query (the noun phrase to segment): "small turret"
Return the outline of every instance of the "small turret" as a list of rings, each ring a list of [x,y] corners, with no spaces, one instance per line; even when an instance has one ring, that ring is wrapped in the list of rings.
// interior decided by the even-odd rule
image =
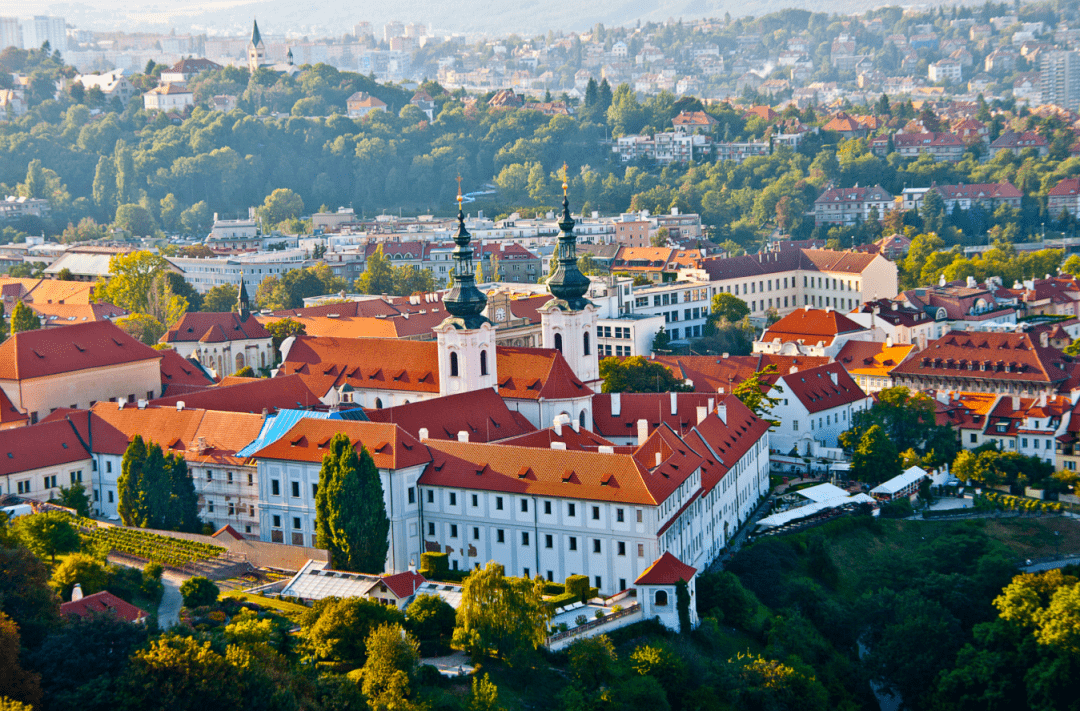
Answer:
[[[488,322],[487,318],[482,315],[487,303],[487,296],[475,286],[475,268],[473,264],[473,251],[471,247],[471,237],[465,226],[460,185],[461,178],[458,177],[458,231],[454,238],[455,247],[452,253],[454,264],[451,271],[455,284],[442,301],[450,317],[445,321],[460,329],[475,329]]]
[[[250,315],[250,310],[249,299],[245,284],[242,275],[238,292],[237,313],[239,314],[241,322],[246,322]]]
[[[560,231],[557,250],[558,264],[557,270],[548,281],[549,290],[555,298],[556,306],[574,311],[579,311],[591,303],[583,297],[590,287],[590,280],[582,274],[577,266],[575,224],[570,212],[567,195],[568,187],[565,177],[565,164],[563,189],[564,193],[562,218],[559,223]]]

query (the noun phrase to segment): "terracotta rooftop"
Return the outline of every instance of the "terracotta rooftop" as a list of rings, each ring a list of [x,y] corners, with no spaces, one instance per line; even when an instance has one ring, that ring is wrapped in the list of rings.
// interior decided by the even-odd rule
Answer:
[[[237,413],[261,413],[265,410],[272,413],[282,409],[308,408],[320,404],[319,396],[307,387],[303,378],[295,376],[282,376],[275,378],[253,378],[196,391],[176,393],[151,401],[152,406],[174,406],[179,402],[184,402],[186,407]]]
[[[402,428],[413,437],[419,439],[421,429],[427,429],[429,438],[436,439],[456,440],[459,431],[468,432],[470,441],[477,442],[497,441],[533,432],[537,429],[519,413],[510,410],[501,396],[492,389],[487,388],[478,391],[454,394],[439,398],[423,400],[390,408],[366,410],[366,414],[372,422],[392,423]]]
[[[853,252],[837,252],[828,250],[799,249],[727,258],[712,258],[703,260],[700,267],[707,272],[710,280],[714,281],[758,276],[798,270],[805,271],[835,272],[855,274],[861,274],[876,257],[869,254]]]
[[[354,446],[361,445],[367,448],[377,468],[390,470],[422,465],[430,461],[431,457],[426,447],[397,425],[384,423],[315,419],[305,418],[297,422],[283,437],[254,453],[253,458],[319,463],[328,451],[330,440],[339,432],[347,435]]]
[[[688,582],[692,580],[697,570],[681,561],[670,552],[666,552],[639,576],[635,582],[636,585],[674,585],[681,580]]]
[[[902,363],[893,370],[894,374],[976,379],[1005,380],[1045,383],[1061,383],[1067,379],[1066,358],[1058,349],[1039,347],[1028,334],[954,331],[950,331],[915,356]]]
[[[261,339],[270,339],[271,335],[256,318],[241,320],[240,315],[233,312],[216,313],[188,312],[159,339],[161,343],[184,342],[224,342],[238,340]]]
[[[821,342],[828,346],[837,335],[867,331],[865,327],[851,320],[838,311],[806,308],[795,310],[772,325],[765,331],[760,340],[767,343],[779,339],[782,343],[800,341],[810,344]]]
[[[107,591],[101,591],[84,597],[80,600],[62,603],[60,607],[60,613],[64,616],[73,616],[85,619],[89,618],[96,614],[112,614],[132,624],[148,617],[146,612]]]
[[[90,457],[85,441],[80,439],[72,423],[65,419],[4,430],[0,433],[0,476],[14,474],[86,460]]]
[[[794,373],[785,374],[782,378],[785,397],[789,395],[798,399],[811,414],[865,399],[866,395],[839,362]]]
[[[161,354],[136,340],[109,321],[76,324],[62,329],[41,329],[14,334],[0,345],[0,380],[23,380],[83,370],[108,367],[149,360],[160,360]]]
[[[884,343],[874,342],[849,341],[841,349],[834,360],[842,365],[848,372],[853,374],[883,377],[888,377],[891,370],[905,360],[915,349],[914,344],[901,344],[888,346]]]
[[[214,385],[213,380],[196,364],[185,358],[173,349],[166,349],[158,352],[162,355],[161,365],[162,394],[170,396],[205,390]]]

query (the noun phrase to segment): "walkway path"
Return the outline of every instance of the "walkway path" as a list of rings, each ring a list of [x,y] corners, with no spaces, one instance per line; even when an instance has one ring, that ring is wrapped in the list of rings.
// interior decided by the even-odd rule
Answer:
[[[770,508],[774,497],[770,496],[765,499],[761,503],[742,526],[738,532],[731,540],[725,553],[716,559],[710,567],[713,571],[717,571],[721,570],[724,563],[740,550],[748,535],[754,528],[757,522]]]
[[[164,586],[164,594],[158,609],[158,622],[161,629],[166,629],[179,623],[179,614],[183,604],[183,599],[179,588],[186,578],[179,574],[167,570],[162,577],[162,582]]]

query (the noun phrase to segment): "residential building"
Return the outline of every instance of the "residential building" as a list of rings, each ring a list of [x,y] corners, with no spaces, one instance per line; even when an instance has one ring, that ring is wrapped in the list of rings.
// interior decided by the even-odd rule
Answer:
[[[749,305],[752,318],[763,319],[771,309],[783,316],[801,307],[831,308],[845,312],[870,299],[893,297],[897,290],[897,266],[880,255],[808,249],[793,249],[731,258],[703,260],[700,270],[681,270],[680,277],[711,281],[712,295],[723,292],[736,295]]]
[[[89,620],[99,615],[110,615],[131,624],[146,624],[150,616],[145,611],[129,603],[108,591],[102,591],[84,596],[80,584],[76,583],[73,591],[71,601],[60,603],[60,616],[67,618],[77,618]]]
[[[213,287],[225,285],[239,290],[240,282],[259,284],[268,275],[280,275],[292,270],[304,267],[307,262],[307,254],[302,249],[288,249],[215,257],[168,257],[169,261],[183,272],[186,280],[200,293],[204,294]]]
[[[125,69],[115,69],[111,71],[99,74],[83,74],[77,75],[72,79],[72,83],[81,83],[86,90],[93,88],[100,89],[106,100],[118,99],[125,107],[134,94],[135,90],[125,75]]]
[[[1035,131],[1025,131],[1021,133],[1010,131],[1006,131],[990,144],[991,155],[995,155],[1001,150],[1008,150],[1016,155],[1020,155],[1023,150],[1034,149],[1041,158],[1049,154],[1049,144],[1046,139]]]
[[[885,334],[886,339],[896,344],[926,344],[941,336],[949,327],[950,322],[946,315],[941,322],[936,319],[936,312],[933,316],[927,312],[923,299],[918,299],[918,305],[907,303],[901,296],[895,299],[877,299],[864,302],[854,311],[847,314],[848,318],[868,328],[879,329]]]
[[[55,422],[43,423],[2,430],[0,441],[0,494],[11,495],[35,501],[47,501],[59,495],[61,487],[69,487],[80,482],[90,488],[93,475],[93,462],[87,445],[77,434],[69,422],[62,420]]]
[[[59,408],[88,408],[98,401],[130,402],[152,399],[161,393],[160,353],[142,344],[108,321],[78,323],[61,329],[42,329],[14,334],[0,345],[0,388],[15,407],[28,415],[32,424]]]
[[[781,402],[772,409],[770,416],[780,422],[771,436],[770,441],[774,450],[783,453],[794,451],[799,454],[816,451],[816,447],[837,448],[840,434],[850,428],[855,414],[872,406],[873,399],[864,392],[839,362],[803,370],[795,368],[779,377],[777,383],[781,389]]]
[[[161,84],[185,84],[191,79],[203,72],[221,70],[222,66],[207,59],[190,57],[181,60],[169,68],[161,72],[160,78]]]
[[[781,355],[798,355],[834,358],[849,341],[881,342],[884,338],[883,333],[868,328],[848,318],[842,313],[831,308],[817,309],[807,306],[788,314],[767,328],[753,344],[753,352]]]
[[[1061,216],[1064,211],[1075,217],[1080,213],[1080,178],[1063,178],[1048,193],[1048,212],[1051,217],[1056,218]]]
[[[815,200],[814,207],[815,225],[843,225],[848,226],[874,218],[872,213],[876,212],[876,219],[881,219],[894,205],[894,197],[879,185],[871,187],[831,188],[826,190]]]
[[[893,136],[893,143],[895,151],[905,158],[915,158],[924,153],[932,156],[935,160],[958,161],[962,158],[965,146],[960,137],[952,133],[943,133],[928,132],[924,133],[898,133]]]
[[[843,346],[835,357],[835,361],[841,364],[864,392],[870,395],[895,385],[890,370],[905,360],[913,351],[915,346],[909,343],[903,344],[895,344],[889,339],[883,343],[866,341],[850,340]]]
[[[955,83],[960,82],[962,77],[962,65],[961,61],[951,58],[945,58],[930,64],[928,68],[928,77],[931,82],[936,82],[947,81]]]
[[[346,103],[347,113],[348,117],[353,119],[362,118],[366,116],[373,111],[385,111],[387,107],[386,103],[366,92],[357,92],[348,97]]]
[[[892,370],[896,384],[919,390],[961,391],[981,393],[1026,395],[1030,396],[1053,395],[1069,377],[1064,356],[1055,349],[1042,346],[1027,333],[1015,333],[950,331]]]
[[[1052,104],[1068,109],[1075,110],[1080,109],[1080,52],[1072,51],[1051,51],[1041,53],[1039,60],[1039,86],[1041,93],[1041,103]]]
[[[143,94],[144,109],[158,111],[184,111],[187,107],[194,106],[193,93],[182,84],[164,83]]]

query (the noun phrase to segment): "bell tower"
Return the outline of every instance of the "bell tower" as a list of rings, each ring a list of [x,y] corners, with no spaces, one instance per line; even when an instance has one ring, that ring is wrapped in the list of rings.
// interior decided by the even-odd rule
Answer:
[[[438,349],[440,396],[497,386],[496,367],[495,328],[483,314],[487,303],[487,296],[476,287],[471,237],[465,226],[460,176],[458,182],[458,229],[454,238],[455,247],[452,253],[454,264],[451,269],[454,285],[444,298],[443,303],[449,315],[442,323],[433,329],[437,335]]]
[[[257,21],[253,20],[253,28],[251,38],[247,50],[247,54],[249,71],[253,74],[259,67],[266,65],[265,48],[257,23]]]
[[[547,283],[553,298],[538,309],[541,316],[543,347],[559,350],[579,379],[586,384],[599,380],[598,349],[596,340],[598,312],[595,306],[584,297],[592,282],[577,267],[575,224],[570,212],[567,194],[568,188],[564,166],[564,199],[557,250],[558,268]]]

